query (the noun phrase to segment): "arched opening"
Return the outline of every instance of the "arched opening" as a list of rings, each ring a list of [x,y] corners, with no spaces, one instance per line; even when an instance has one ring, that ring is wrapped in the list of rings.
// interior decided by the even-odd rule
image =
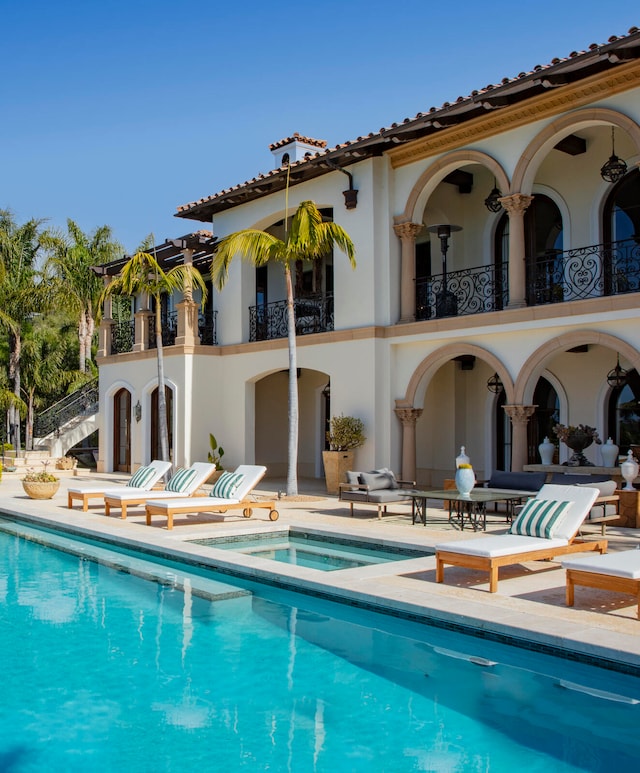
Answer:
[[[625,453],[633,446],[640,446],[640,376],[634,368],[627,375],[626,383],[619,387],[614,387],[611,391],[608,403],[608,434],[620,448],[621,452]]]
[[[150,437],[151,459],[162,459],[160,432],[159,429],[159,422],[158,389],[156,386],[151,395],[151,416]],[[168,437],[169,459],[173,461],[173,392],[171,388],[165,385],[166,412]]]
[[[255,383],[255,463],[266,465],[270,478],[283,478],[287,475],[289,418],[288,413],[288,369],[268,374]],[[323,372],[301,367],[298,371],[299,418],[298,423],[298,478],[314,478],[322,476],[322,452],[325,448],[327,423],[329,419],[329,376]]]
[[[114,429],[113,456],[113,467],[114,471],[131,472],[131,393],[126,389],[122,388],[116,392],[113,398]]]
[[[541,377],[538,381],[534,393],[533,404],[537,406],[533,415],[527,426],[528,464],[535,464],[540,462],[538,447],[546,436],[553,442],[556,438],[552,428],[559,422],[559,399],[555,389],[547,379]]]
[[[544,194],[535,196],[524,217],[526,266],[527,270],[527,304],[532,305],[560,302],[564,300],[562,250],[563,252],[563,226],[561,213],[555,202]]]
[[[605,293],[612,294],[638,291],[640,287],[640,170],[636,169],[626,175],[613,187],[606,200],[603,211],[603,236],[606,243],[612,245],[604,252],[606,288]]]

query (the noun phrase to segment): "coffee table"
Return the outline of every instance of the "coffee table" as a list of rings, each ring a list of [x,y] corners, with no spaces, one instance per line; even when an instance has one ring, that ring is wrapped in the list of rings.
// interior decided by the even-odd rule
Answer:
[[[463,531],[466,524],[475,531],[481,529],[486,531],[486,507],[488,502],[505,502],[507,506],[507,518],[513,515],[513,510],[516,505],[527,499],[535,496],[535,492],[518,490],[509,490],[489,488],[474,488],[469,495],[462,495],[456,489],[431,491],[407,490],[407,494],[412,500],[412,523],[419,519],[426,527],[427,500],[449,501],[449,522]]]

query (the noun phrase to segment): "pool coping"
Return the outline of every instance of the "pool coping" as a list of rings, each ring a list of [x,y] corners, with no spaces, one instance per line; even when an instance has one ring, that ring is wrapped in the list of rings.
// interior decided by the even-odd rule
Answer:
[[[427,556],[328,572],[275,562],[271,560],[192,543],[200,534],[151,529],[131,520],[86,518],[86,513],[66,510],[64,522],[57,513],[44,511],[26,504],[18,507],[2,498],[0,505],[2,513],[29,524],[122,547],[149,556],[157,556],[276,586],[285,589],[465,633],[618,671],[640,676],[640,638],[637,633],[612,630],[594,623],[576,625],[578,617],[571,608],[561,617],[549,618],[519,609],[510,599],[475,591],[470,596],[451,586],[417,581],[410,577],[435,568],[435,556]],[[291,523],[292,528],[318,534],[334,533],[327,527]],[[375,538],[357,540],[394,543],[416,548],[416,544],[377,534]],[[255,533],[258,527],[232,526],[226,533]],[[211,537],[211,530],[204,527],[203,535]],[[352,536],[348,529],[342,533]],[[263,530],[270,530],[266,522]]]

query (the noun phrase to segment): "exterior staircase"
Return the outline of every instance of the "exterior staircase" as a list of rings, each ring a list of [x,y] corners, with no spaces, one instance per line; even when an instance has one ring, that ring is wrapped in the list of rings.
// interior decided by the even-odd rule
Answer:
[[[98,379],[96,378],[36,416],[34,424],[34,452],[26,452],[30,454],[38,452],[45,453],[54,458],[64,457],[68,450],[98,429],[98,402],[99,396]]]

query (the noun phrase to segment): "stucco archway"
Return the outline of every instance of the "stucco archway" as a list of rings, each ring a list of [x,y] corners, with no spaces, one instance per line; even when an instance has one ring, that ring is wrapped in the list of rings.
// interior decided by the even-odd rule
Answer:
[[[500,163],[491,156],[483,152],[467,149],[462,149],[448,153],[429,166],[420,176],[413,186],[402,214],[394,218],[396,224],[408,222],[420,222],[423,210],[429,197],[435,188],[449,172],[464,165],[471,164],[477,164],[486,168],[496,179],[498,188],[503,191],[509,190],[509,180],[506,173]]]
[[[514,171],[511,186],[511,193],[531,194],[537,170],[542,160],[558,142],[562,138],[584,126],[599,124],[615,126],[627,133],[640,153],[640,126],[631,119],[616,111],[606,108],[591,108],[568,113],[558,118],[545,127],[529,144],[522,153]]]
[[[619,352],[637,371],[640,367],[640,353],[632,346],[621,339],[606,333],[592,330],[578,331],[561,335],[540,346],[527,360],[521,368],[516,380],[514,391],[514,402],[521,404],[527,404],[531,401],[536,384],[545,367],[546,363],[550,357],[559,352],[586,345],[595,344],[608,348],[615,352]]]

